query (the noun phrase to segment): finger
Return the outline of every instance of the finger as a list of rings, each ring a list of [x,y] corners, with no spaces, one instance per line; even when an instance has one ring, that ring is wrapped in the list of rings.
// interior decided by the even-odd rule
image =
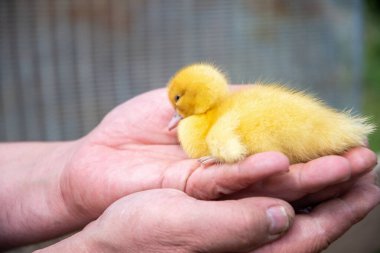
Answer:
[[[288,171],[289,161],[283,154],[276,152],[266,152],[251,156],[236,164],[226,164],[210,166],[206,168],[199,166],[189,177],[186,183],[185,191],[190,195],[200,199],[213,199],[239,191],[257,182],[275,174],[283,173]]]
[[[356,182],[357,178],[361,176],[366,173],[368,174],[373,168],[377,164],[377,159],[376,154],[372,151],[366,148],[362,147],[358,147],[353,149],[352,149],[345,154],[344,155],[349,161],[352,169],[351,178],[349,181],[330,186],[318,192],[310,194],[301,199],[296,201],[296,203],[292,203],[295,208],[299,207],[300,208],[322,202],[331,198],[337,197],[348,191],[352,185]]]
[[[306,196],[298,200],[291,202],[292,206],[297,210],[301,210],[308,207],[313,206],[324,201],[334,198],[336,198],[342,195],[351,189],[352,186],[355,182],[355,180],[349,180],[349,181],[335,185],[330,186],[318,192],[306,195]]]
[[[293,177],[294,181],[294,186],[293,186],[306,193],[311,193],[316,192],[328,186],[347,181],[351,176],[351,167],[347,159],[339,156],[326,156],[311,161],[305,164],[296,165],[292,172],[294,173]]]
[[[167,125],[174,111],[168,100],[166,90],[163,88],[147,92],[135,97],[113,109],[110,113],[107,114],[100,124],[92,133],[90,139],[96,143],[105,143],[111,146],[118,146],[132,141],[147,144],[178,144],[178,139],[175,131],[167,131]]]
[[[241,193],[242,196],[251,194],[269,196],[281,198],[287,201],[294,201],[308,194],[320,191],[328,186],[347,181],[351,175],[351,167],[347,159],[340,156],[326,156],[311,161],[304,164],[297,164],[290,166],[290,170],[289,173],[279,175],[275,175],[267,179],[260,184],[254,185],[246,191]]]
[[[294,211],[287,203],[277,199],[265,198],[247,198],[247,199],[220,201],[208,201],[202,203],[202,208],[198,209],[197,213],[193,213],[193,217],[197,217],[197,222],[192,222],[189,227],[190,231],[196,231],[196,235],[194,247],[194,252],[245,252],[257,248],[263,244],[276,239],[285,233],[291,225],[294,215]]]
[[[380,203],[380,189],[373,184],[373,179],[368,181],[368,175],[354,185],[351,191],[341,198],[334,199],[324,203],[315,208],[310,215],[297,215],[294,223],[291,229],[282,239],[262,248],[258,252],[276,252],[276,249],[286,249],[281,252],[319,252],[325,248],[333,241],[343,234],[346,230],[366,216],[374,207]]]
[[[350,150],[343,155],[350,162],[352,170],[352,175],[353,177],[357,177],[366,173],[373,169],[376,166],[377,162],[377,156],[374,152],[369,149],[365,147],[357,147]]]
[[[301,199],[294,202],[292,202],[292,206],[295,207],[296,210],[302,208],[322,202],[332,198],[336,198],[343,195],[343,194],[348,192],[351,188],[352,186],[358,182],[358,180],[362,181],[363,179],[364,178],[370,182],[375,183],[377,176],[375,171],[371,171],[366,174],[361,176],[361,178],[354,178],[346,182],[335,185],[330,186],[316,193],[312,194],[310,194]]]

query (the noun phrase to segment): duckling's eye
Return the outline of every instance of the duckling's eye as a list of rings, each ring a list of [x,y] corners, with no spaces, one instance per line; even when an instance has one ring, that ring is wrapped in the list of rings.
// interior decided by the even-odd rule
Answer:
[[[175,102],[177,102],[180,98],[179,94],[178,96],[177,94],[174,99],[175,99]]]

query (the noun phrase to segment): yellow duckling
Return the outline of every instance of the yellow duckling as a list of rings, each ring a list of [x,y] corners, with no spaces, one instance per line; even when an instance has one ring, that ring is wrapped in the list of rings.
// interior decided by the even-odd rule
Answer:
[[[175,74],[168,84],[168,97],[177,112],[169,124],[169,129],[173,128],[178,124],[178,135],[181,145],[186,153],[192,158],[200,158],[201,163],[216,162],[234,163],[252,154],[267,151],[278,151],[284,153],[289,159],[291,163],[305,162],[321,156],[341,153],[350,148],[364,144],[367,135],[374,130],[374,126],[368,123],[366,118],[362,117],[352,116],[347,111],[339,112],[327,106],[319,100],[302,92],[292,90],[277,84],[256,84],[247,88],[234,92],[229,91],[225,76],[214,66],[206,64],[195,64],[184,68]]]

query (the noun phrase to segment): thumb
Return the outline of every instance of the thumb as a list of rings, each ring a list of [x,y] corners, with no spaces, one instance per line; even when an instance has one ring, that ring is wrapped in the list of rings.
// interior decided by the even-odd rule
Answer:
[[[264,244],[274,240],[278,238],[287,231],[293,222],[294,212],[291,206],[287,203],[278,199],[255,197],[257,198],[248,198],[237,200],[215,201],[201,201],[202,205],[198,210],[196,216],[198,220],[192,223],[191,231],[197,231],[195,241],[197,243],[195,249],[204,252],[242,252],[253,250]]]

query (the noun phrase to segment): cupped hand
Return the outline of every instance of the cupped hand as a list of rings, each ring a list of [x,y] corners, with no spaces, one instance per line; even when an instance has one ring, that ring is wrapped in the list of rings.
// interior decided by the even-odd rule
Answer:
[[[285,202],[277,199],[258,197],[235,200],[213,201],[204,201],[193,198],[181,191],[172,189],[156,189],[135,193],[122,198],[112,204],[99,218],[88,225],[80,232],[52,246],[40,251],[42,252],[134,252],[248,252],[276,239],[285,233],[291,225],[294,215],[292,207]]]
[[[172,188],[180,190],[198,199],[215,199],[235,194],[243,196],[257,195],[278,197],[288,201],[295,201],[312,194],[311,202],[325,199],[340,193],[360,175],[369,171],[377,161],[373,152],[365,148],[355,148],[344,156],[330,156],[317,159],[308,163],[289,166],[288,159],[280,153],[268,152],[254,155],[237,164],[213,165],[205,168],[195,159],[189,159],[179,145],[175,131],[168,131],[167,125],[174,111],[168,101],[165,89],[159,89],[138,96],[115,108],[104,119],[91,133],[76,142],[69,161],[62,172],[60,184],[62,195],[73,216],[77,216],[83,224],[97,217],[114,201],[126,195],[144,190],[162,188]]]
[[[377,163],[377,158],[374,152],[364,147],[358,147],[350,150],[341,156],[328,156],[319,158],[303,164],[295,164],[290,166],[289,172],[284,174],[271,176],[239,192],[230,195],[228,198],[235,198],[247,196],[270,196],[287,200],[300,209],[316,204],[333,197],[337,197],[349,190],[352,185],[356,183],[357,179],[361,176],[371,171]]]
[[[266,245],[258,250],[253,252],[258,253],[282,252],[285,253],[313,253],[320,252],[325,249],[333,242],[342,235],[352,226],[364,218],[374,207],[380,203],[380,188],[375,183],[376,177],[375,173],[370,172],[357,180],[353,185],[348,192],[341,196],[322,203],[318,205],[308,214],[299,214],[295,216],[294,222],[292,227],[283,237],[276,241]]]
[[[39,252],[190,252],[247,252],[251,251],[261,253],[271,252],[312,253],[320,252],[362,218],[380,202],[380,189],[374,185],[374,175],[369,173],[357,181],[353,187],[343,196],[323,203],[316,207],[311,213],[295,215],[290,205],[279,199],[260,197],[249,197],[236,200],[204,201],[193,198],[180,191],[172,189],[163,189],[149,190],[132,194],[122,198],[114,203],[96,220],[88,225],[80,232]]]

